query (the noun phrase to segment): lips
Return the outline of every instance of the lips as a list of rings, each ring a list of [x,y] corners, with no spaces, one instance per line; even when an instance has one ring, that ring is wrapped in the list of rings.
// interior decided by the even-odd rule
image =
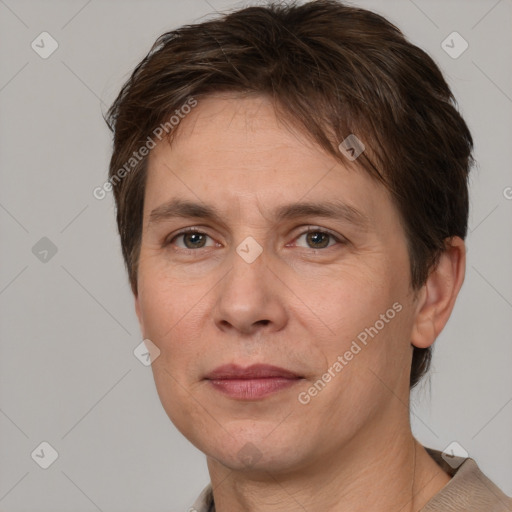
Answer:
[[[244,368],[235,364],[228,364],[220,366],[208,374],[205,378],[208,380],[232,380],[255,379],[267,379],[271,378],[292,379],[300,379],[301,376],[289,370],[271,365],[261,364],[257,364]]]
[[[302,381],[302,377],[292,371],[271,365],[261,364],[256,364],[246,368],[233,364],[229,364],[218,367],[207,375],[205,379],[210,387],[217,392],[219,392],[230,399],[242,401],[250,401],[261,400],[277,393],[293,387]]]

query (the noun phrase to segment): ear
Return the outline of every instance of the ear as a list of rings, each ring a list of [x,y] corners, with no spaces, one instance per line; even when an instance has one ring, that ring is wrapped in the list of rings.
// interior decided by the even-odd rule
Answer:
[[[426,348],[432,345],[446,324],[452,312],[456,299],[465,277],[466,259],[466,248],[464,242],[459,236],[445,239],[445,250],[441,255],[436,268],[432,270],[426,282],[418,294],[418,300],[411,338],[411,344],[419,348]]]

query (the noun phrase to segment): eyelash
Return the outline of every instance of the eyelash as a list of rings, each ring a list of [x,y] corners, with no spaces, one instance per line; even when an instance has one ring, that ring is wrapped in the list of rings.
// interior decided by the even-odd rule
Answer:
[[[298,239],[302,236],[311,232],[324,234],[329,236],[333,239],[339,244],[344,244],[348,243],[348,240],[333,233],[327,230],[321,228],[315,227],[308,227],[305,231],[301,232],[294,240]],[[179,237],[185,235],[189,233],[194,233],[207,236],[211,238],[208,234],[193,227],[189,227],[191,228],[186,228],[179,232],[175,234],[172,238],[165,242],[164,241],[164,246],[170,245]],[[181,252],[190,253],[196,253],[199,249],[203,249],[206,247],[200,247],[196,249],[180,248],[176,249]],[[309,248],[312,250],[325,250],[333,246],[331,245],[324,248]]]

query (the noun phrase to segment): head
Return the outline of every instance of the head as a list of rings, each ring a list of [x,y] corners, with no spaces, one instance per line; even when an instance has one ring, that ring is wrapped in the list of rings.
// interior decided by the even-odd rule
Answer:
[[[472,138],[440,70],[426,53],[406,40],[399,30],[379,15],[330,0],[242,9],[219,18],[164,33],[128,79],[106,117],[115,137],[109,175],[116,203],[121,244],[143,334],[159,348],[161,354],[152,364],[157,388],[165,410],[179,429],[199,448],[233,466],[243,447],[257,446],[263,464],[285,460],[305,428],[311,435],[296,456],[304,463],[312,453],[328,452],[325,433],[340,444],[380,419],[399,414],[393,394],[406,397],[429,368],[432,344],[446,323],[463,280],[468,209],[467,177],[472,163]],[[302,378],[292,386],[262,400],[240,401],[220,395],[204,377],[217,366],[234,361],[243,366],[262,362],[288,368]],[[192,226],[197,233],[182,234]]]

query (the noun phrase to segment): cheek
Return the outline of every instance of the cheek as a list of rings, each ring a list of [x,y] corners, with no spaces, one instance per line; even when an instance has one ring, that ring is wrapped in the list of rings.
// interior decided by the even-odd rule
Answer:
[[[346,265],[338,271],[311,280],[303,291],[304,296],[307,297],[307,305],[323,322],[328,327],[333,341],[351,339],[355,337],[366,328],[372,326],[379,319],[379,315],[384,313],[399,299],[399,294],[394,291],[392,283],[385,276],[390,274],[380,269],[357,266],[355,264],[350,266]],[[306,289],[316,289],[315,293],[306,293]],[[315,288],[309,287],[315,281]]]
[[[144,337],[150,339],[159,349],[160,353],[151,366],[158,395],[167,415],[186,438],[192,430],[205,423],[204,410],[190,397],[198,383],[197,369],[203,350],[194,340],[200,339],[197,333],[201,332],[200,320],[201,297],[205,293],[187,292],[188,288],[161,278],[150,279],[148,275],[142,274],[141,279],[142,285],[138,295],[144,324]]]
[[[152,340],[157,346],[164,345],[167,339],[175,337],[177,332],[182,332],[191,326],[197,313],[197,309],[201,307],[201,297],[204,293],[200,288],[171,278],[168,273],[157,265],[153,267],[147,265],[140,268],[139,273],[139,304],[145,336]]]
[[[212,427],[210,415],[204,413],[207,409],[203,400],[191,399],[200,391],[194,387],[194,383],[187,382],[187,369],[193,362],[189,359],[181,360],[174,357],[170,358],[164,354],[154,361],[152,365],[153,376],[158,396],[165,412],[176,428],[191,442],[195,445],[206,450],[208,444],[201,446],[205,441],[203,432],[210,432],[215,433]]]
[[[321,340],[321,350],[326,372],[329,368],[338,378],[334,378],[343,388],[350,389],[350,393],[365,393],[361,388],[372,389],[378,376],[384,379],[393,381],[407,364],[409,355],[408,330],[410,326],[410,312],[407,307],[406,298],[406,280],[398,282],[390,271],[377,264],[375,268],[367,266],[358,268],[354,265],[351,269],[346,268],[337,273],[336,277],[321,280],[321,292],[308,296],[308,305],[329,329],[328,335]],[[311,330],[304,319],[303,328]]]

